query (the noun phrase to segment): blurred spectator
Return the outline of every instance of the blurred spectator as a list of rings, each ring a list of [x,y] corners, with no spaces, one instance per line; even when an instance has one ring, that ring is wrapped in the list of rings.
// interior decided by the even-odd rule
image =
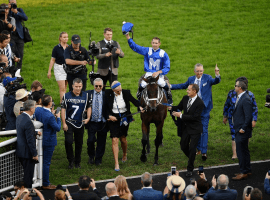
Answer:
[[[188,185],[185,190],[186,200],[193,200],[193,199],[196,195],[196,188],[192,185]]]
[[[14,31],[16,30],[15,21],[16,20],[12,17],[8,16],[9,9],[8,5],[3,3],[3,4],[0,5],[1,10],[2,9],[5,9],[5,12],[1,12],[1,15],[5,15],[4,19],[1,19],[0,22],[0,32],[2,32],[4,30],[10,31],[8,32]]]
[[[213,200],[217,199],[222,200],[228,200],[228,199],[232,200],[236,200],[237,198],[237,191],[229,188],[228,186],[229,182],[229,180],[228,176],[222,174],[218,177],[217,181],[214,175],[212,179],[212,186],[204,196],[204,200]],[[218,183],[218,190],[215,190],[215,188]]]
[[[12,200],[12,196],[10,192],[3,192],[1,196],[6,200]]]
[[[4,107],[6,115],[7,123],[5,131],[6,130],[15,130],[16,128],[16,117],[14,113],[14,106],[16,102],[15,95],[13,94],[6,94],[8,95],[4,95]],[[18,78],[14,77],[16,78],[12,78],[8,76],[7,77],[3,79],[3,83],[4,87],[6,87]]]
[[[95,185],[95,183],[94,179],[89,179],[91,178],[85,175],[79,178],[79,182],[78,185],[80,189],[77,193],[72,193],[71,195],[73,200],[100,200],[100,194]],[[92,188],[94,192],[93,192],[89,189]]]
[[[117,189],[114,183],[110,182],[108,183],[107,183],[105,187],[106,193],[109,198],[109,200],[125,200],[121,198],[120,198],[117,192]]]
[[[205,193],[207,193],[208,189],[209,191],[210,185],[206,179],[205,174],[203,173],[201,173],[199,174],[200,178],[197,182],[197,187],[199,194],[200,197],[204,197]]]
[[[251,192],[250,195],[245,197],[245,200],[259,200],[263,199],[262,193],[258,188],[254,188]]]
[[[45,189],[56,189],[56,185],[51,185],[49,179],[49,173],[51,161],[52,156],[56,145],[57,145],[57,141],[56,132],[60,132],[61,128],[60,112],[56,114],[57,119],[55,121],[55,117],[53,113],[52,115],[51,108],[53,103],[52,101],[52,97],[48,95],[44,95],[42,98],[42,103],[43,107],[37,107],[35,111],[35,116],[37,121],[39,121],[43,123],[43,145],[42,143],[43,149],[43,184],[42,188]],[[39,92],[35,92],[33,93],[37,93]]]
[[[24,181],[17,181],[14,185],[15,195],[16,193],[15,197],[16,195],[17,197],[20,192],[20,190],[22,190],[27,187]]]
[[[27,21],[28,19],[22,8],[19,8],[18,9],[16,0],[9,0],[9,5],[8,3],[10,10],[8,16],[15,18],[16,22],[16,31],[13,31],[11,37],[11,42],[17,49],[20,55],[21,60],[18,62],[17,67],[19,69],[21,69],[22,65],[23,56],[24,44],[24,33],[22,23],[23,21]],[[12,3],[13,5],[13,6],[11,5]]]
[[[177,170],[176,175],[169,176],[166,183],[166,186],[163,193],[164,197],[164,199],[178,199],[180,200],[186,185],[185,181],[179,175],[178,171]],[[196,193],[196,190],[195,191]]]
[[[4,112],[3,111],[4,105],[4,95],[6,91],[6,90],[3,84],[2,80],[8,76],[11,77],[11,74],[9,73],[4,73],[1,78],[0,89],[0,113]],[[1,54],[0,57],[1,59]]]
[[[116,184],[117,191],[119,195],[120,198],[127,199],[129,198],[131,194],[129,189],[128,186],[127,182],[125,177],[121,175],[117,176],[114,182],[115,186]]]
[[[17,196],[15,196],[14,200],[45,200],[45,198],[43,196],[41,192],[34,188],[29,191],[29,189],[25,188],[21,190]]]
[[[17,101],[14,106],[14,110],[13,108],[15,116],[18,117],[21,113],[21,112],[20,108],[23,107],[23,103],[27,100],[28,100],[28,98],[29,92],[22,88],[22,89],[17,90],[15,96],[16,96],[15,98]]]
[[[44,91],[46,90],[42,89],[41,90],[32,92],[31,97],[32,97],[32,101],[33,99],[36,103],[36,107],[42,107],[42,98],[44,94]]]
[[[0,78],[4,79],[2,78],[3,74],[3,73],[8,72],[8,59],[6,55],[2,54],[0,54],[0,61],[1,65],[0,72]]]
[[[65,191],[61,189],[57,189],[55,192],[55,200],[66,200],[66,196],[68,199],[68,200],[72,200],[72,198],[70,194],[68,189],[66,187],[66,191]]]
[[[152,175],[150,173],[146,172],[141,176],[141,182],[143,186],[143,188],[139,190],[134,191],[133,195],[133,199],[138,200],[145,199],[149,199],[162,200],[163,198],[162,192],[160,191],[154,190],[152,187]]]
[[[41,83],[38,81],[36,80],[32,83],[31,88],[30,94],[31,94],[35,91],[38,91],[42,89],[43,87]]]
[[[247,196],[248,198],[249,194],[248,196],[247,194],[249,187],[250,189],[249,195],[254,188],[250,186],[246,186],[243,191],[243,193],[242,200],[245,200]]]
[[[269,184],[270,176],[267,171],[264,182],[264,189],[266,193],[266,194],[270,194],[270,185]]]

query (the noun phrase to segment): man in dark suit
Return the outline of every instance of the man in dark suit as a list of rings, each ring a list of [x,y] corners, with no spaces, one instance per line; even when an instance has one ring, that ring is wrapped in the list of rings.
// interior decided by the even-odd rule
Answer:
[[[35,128],[31,120],[33,113],[34,115],[35,109],[35,101],[31,100],[27,100],[23,105],[24,111],[22,114],[17,117],[16,122],[17,138],[16,155],[18,156],[19,160],[23,167],[24,171],[24,179],[23,179],[27,187],[28,188],[32,188],[32,181],[34,172],[34,168],[36,163],[38,160],[38,156],[36,148],[36,139]],[[41,135],[40,131],[38,134]]]
[[[107,130],[105,114],[105,93],[106,92],[102,91],[103,87],[103,80],[100,78],[98,78],[94,80],[94,90],[90,90],[86,91],[91,102],[92,108],[92,112],[90,120],[86,127],[88,130],[88,138],[87,142],[88,148],[88,153],[89,159],[88,164],[93,164],[100,165],[102,162],[102,158],[104,154],[105,150],[107,134],[108,130]],[[95,142],[97,142],[96,149],[95,148]],[[97,134],[97,137],[94,135]]]
[[[208,136],[208,127],[210,116],[210,111],[211,111],[213,107],[212,94],[212,85],[218,84],[220,82],[221,78],[219,72],[219,70],[216,65],[215,72],[215,78],[212,78],[212,76],[204,73],[203,65],[199,63],[197,63],[194,68],[194,70],[195,76],[192,76],[188,78],[187,82],[180,84],[172,84],[171,86],[171,90],[184,89],[188,88],[190,84],[194,83],[199,85],[199,90],[198,95],[203,101],[205,106],[201,115],[201,120],[203,127],[203,128],[202,134],[198,142],[198,147],[197,145],[198,153],[198,154],[202,154],[202,159],[205,161],[207,158]]]
[[[72,193],[71,196],[73,200],[100,200],[100,194],[95,185],[95,183],[94,179],[90,179],[90,177],[84,175],[79,178],[79,182],[78,185],[80,189],[77,193]]]
[[[161,191],[154,190],[152,187],[152,175],[150,173],[146,172],[142,175],[141,180],[141,182],[143,186],[143,188],[139,190],[134,191],[133,195],[133,199],[138,200],[152,200],[150,199],[157,200],[161,200],[163,199],[163,195]]]
[[[173,115],[182,119],[182,135],[181,139],[180,144],[182,150],[189,159],[188,163],[186,176],[192,176],[192,172],[194,168],[194,162],[196,154],[196,147],[202,131],[201,114],[204,108],[204,104],[203,102],[197,94],[199,90],[199,86],[196,84],[191,84],[188,86],[187,93],[188,95],[184,96],[178,106],[173,106],[172,109],[172,113]],[[180,110],[180,112],[175,112],[176,110]],[[184,111],[183,113],[181,112]]]
[[[212,182],[212,186],[204,196],[204,200],[236,200],[237,198],[237,191],[228,187],[229,181],[228,176],[222,174],[218,177],[217,181],[214,175]],[[218,190],[215,190],[215,188],[218,183]]]
[[[124,54],[120,47],[119,43],[115,41],[112,40],[113,32],[111,28],[105,28],[104,31],[104,40],[102,40],[97,43],[97,47],[99,48],[99,55],[96,56],[99,61],[98,64],[98,72],[101,76],[101,78],[103,82],[105,86],[107,82],[109,79],[110,86],[112,82],[117,80],[118,74],[119,61],[119,57],[122,58],[124,57]]]
[[[110,182],[106,184],[105,188],[107,195],[109,198],[109,200],[125,200],[121,198],[120,198],[118,193],[117,190],[116,185],[112,182]]]
[[[122,150],[123,150],[123,155],[122,162],[125,162],[127,159],[127,142],[126,138],[129,126],[129,123],[133,120],[132,116],[124,117],[127,115],[131,114],[130,109],[130,101],[143,112],[143,108],[141,107],[139,102],[132,96],[129,90],[122,90],[121,83],[117,81],[114,81],[111,86],[112,90],[106,90],[106,118],[109,122],[108,124],[110,132],[110,136],[112,139],[112,148],[114,156],[115,162],[115,171],[120,171],[118,160],[118,154],[119,150],[118,143],[120,138]]]
[[[232,115],[233,125],[235,130],[236,136],[235,135],[236,146],[236,150],[239,162],[240,169],[240,173],[238,174],[234,174],[237,175],[231,179],[236,180],[240,180],[245,179],[251,174],[250,157],[250,153],[248,147],[248,141],[251,136],[252,132],[252,103],[249,96],[246,92],[247,88],[246,84],[242,81],[237,81],[235,85],[235,90],[237,94],[237,99],[235,104],[235,108]]]

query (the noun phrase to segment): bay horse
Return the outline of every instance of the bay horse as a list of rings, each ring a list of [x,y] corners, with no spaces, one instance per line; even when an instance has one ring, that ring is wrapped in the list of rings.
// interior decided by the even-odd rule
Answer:
[[[167,103],[167,99],[165,94],[162,88],[161,89],[157,83],[159,77],[158,75],[155,79],[151,76],[146,78],[141,78],[148,84],[144,90],[142,91],[140,103],[141,103],[142,107],[146,108],[145,112],[140,114],[142,122],[142,139],[141,141],[143,146],[142,153],[140,159],[143,163],[147,161],[146,152],[146,145],[149,154],[150,150],[149,140],[150,124],[154,123],[156,127],[156,132],[155,145],[156,149],[155,156],[155,160],[154,165],[158,165],[158,149],[159,147],[162,143],[163,135],[162,131],[164,123],[164,121],[167,115],[167,107],[161,104],[163,103]]]

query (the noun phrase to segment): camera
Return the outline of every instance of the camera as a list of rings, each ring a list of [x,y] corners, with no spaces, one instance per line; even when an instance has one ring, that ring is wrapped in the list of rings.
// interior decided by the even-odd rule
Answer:
[[[64,192],[66,192],[67,186],[68,185],[62,185],[62,188]]]
[[[215,179],[217,180],[219,176],[218,174],[215,174]]]
[[[9,4],[11,5],[11,8],[16,9],[17,9],[17,5],[14,3]]]
[[[203,166],[199,166],[199,174],[203,173],[204,171],[203,170]]]
[[[270,108],[270,95],[266,95],[266,100],[265,107],[266,107]],[[267,91],[267,93],[270,93],[270,88],[268,88]]]
[[[250,187],[248,187],[247,190],[246,196],[249,196],[251,192],[252,188]]]
[[[6,67],[6,63],[2,62],[0,64],[0,74],[3,74],[5,72],[9,72],[8,68]]]
[[[171,175],[175,175],[176,173],[176,166],[171,166]]]
[[[37,197],[37,193],[31,188],[28,188],[29,192],[29,197]]]
[[[108,48],[111,53],[114,47],[115,49],[115,46],[109,42],[106,44],[106,48]]]
[[[5,10],[8,9],[8,6],[4,5],[2,6],[0,6],[0,20],[5,20]]]
[[[195,178],[190,178],[190,184],[194,186],[195,186]]]
[[[7,93],[4,95],[8,96],[11,95],[15,95],[16,91],[23,88],[26,89],[26,87],[27,89],[26,84],[21,84],[22,81],[23,83],[23,78],[21,77],[16,77],[18,78],[14,81],[7,84],[6,89]]]
[[[94,41],[90,43],[88,47],[89,49],[88,54],[94,56],[100,55],[99,54],[99,50],[96,46],[95,41]]]

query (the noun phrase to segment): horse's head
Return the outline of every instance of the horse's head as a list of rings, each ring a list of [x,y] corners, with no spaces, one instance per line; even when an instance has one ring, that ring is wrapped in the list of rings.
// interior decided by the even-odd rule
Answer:
[[[159,76],[158,76],[155,78],[151,76],[150,77],[144,78],[142,79],[148,84],[146,88],[146,96],[147,98],[143,99],[147,102],[144,102],[148,105],[147,106],[150,110],[152,112],[157,110],[158,103],[160,96],[160,90],[158,85],[157,82],[159,78]]]

